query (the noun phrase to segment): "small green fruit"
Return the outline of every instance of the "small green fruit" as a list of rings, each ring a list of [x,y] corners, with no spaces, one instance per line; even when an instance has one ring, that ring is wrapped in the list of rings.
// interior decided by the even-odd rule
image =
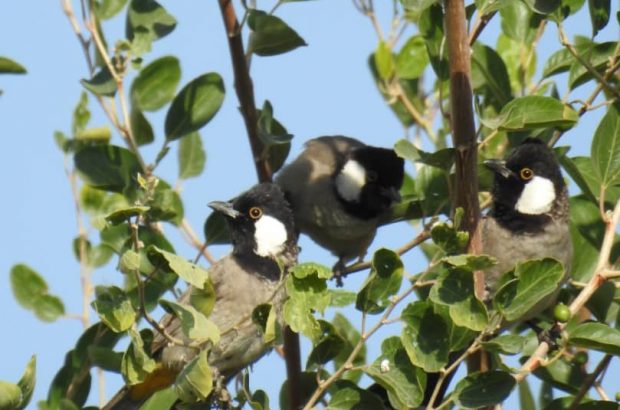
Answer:
[[[555,306],[554,311],[554,317],[556,321],[563,323],[567,322],[570,318],[571,315],[570,310],[565,304],[561,303],[560,303]]]

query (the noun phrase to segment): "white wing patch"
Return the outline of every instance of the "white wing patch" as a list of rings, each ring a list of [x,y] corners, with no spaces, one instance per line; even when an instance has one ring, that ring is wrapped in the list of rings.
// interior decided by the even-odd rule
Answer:
[[[552,181],[544,177],[534,176],[525,186],[518,201],[515,206],[516,210],[524,214],[537,215],[545,213],[550,211],[556,197],[554,185]]]
[[[337,191],[345,201],[358,201],[362,189],[366,181],[366,172],[363,166],[354,160],[348,160],[341,171],[337,176],[335,182]]]
[[[284,248],[287,238],[287,232],[284,224],[277,219],[268,215],[263,215],[255,224],[255,240],[256,246],[255,253],[262,257],[273,256],[278,256]]]

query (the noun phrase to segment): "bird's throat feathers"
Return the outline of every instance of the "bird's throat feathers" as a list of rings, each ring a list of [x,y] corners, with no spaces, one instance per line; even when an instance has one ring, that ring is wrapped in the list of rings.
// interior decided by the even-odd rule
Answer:
[[[366,182],[366,172],[363,166],[357,161],[350,159],[345,164],[342,169],[335,178],[335,183],[337,192],[344,201],[351,202],[359,202],[361,192]]]

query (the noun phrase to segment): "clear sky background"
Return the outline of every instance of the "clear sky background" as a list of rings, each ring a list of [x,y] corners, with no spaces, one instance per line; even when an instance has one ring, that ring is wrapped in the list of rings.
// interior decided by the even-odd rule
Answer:
[[[0,136],[4,145],[0,155],[0,181],[4,191],[0,205],[3,222],[0,231],[0,308],[4,336],[0,340],[0,380],[17,382],[32,353],[37,355],[37,385],[30,408],[38,401],[45,398],[51,380],[83,330],[80,321],[65,318],[51,324],[42,323],[15,303],[9,284],[9,270],[15,263],[26,263],[45,277],[52,293],[62,297],[68,313],[79,313],[81,309],[79,266],[72,254],[71,245],[77,231],[70,189],[63,167],[63,156],[53,141],[54,130],[70,132],[72,112],[82,90],[79,80],[87,76],[87,69],[81,49],[58,1],[21,0],[3,3],[0,9],[0,55],[15,59],[28,69],[26,76],[0,76]],[[352,136],[374,145],[391,146],[406,133],[377,91],[367,65],[367,58],[376,46],[377,39],[369,20],[357,12],[350,0],[317,0],[283,5],[277,13],[303,37],[309,45],[286,54],[269,58],[253,57],[252,74],[258,107],[268,98],[273,105],[276,117],[295,135],[291,155],[298,154],[304,141],[317,136],[339,134]],[[180,58],[182,69],[182,85],[204,72],[216,71],[223,76],[227,91],[223,108],[201,132],[208,157],[205,171],[201,177],[187,181],[182,194],[187,218],[197,232],[201,232],[209,201],[230,198],[254,184],[256,177],[234,89],[228,47],[216,1],[165,1],[161,3],[177,18],[178,24],[172,34],[155,44],[154,51],[146,56],[147,62],[170,53]],[[277,393],[284,378],[284,364],[274,353],[254,367],[252,388],[265,388],[271,396],[273,408],[277,408]],[[591,137],[600,116],[588,114],[578,127],[568,132],[559,143],[572,146],[571,155],[588,155]],[[418,232],[405,223],[382,229],[370,251],[380,246],[399,247]],[[336,259],[303,237],[301,261],[319,261],[331,267]],[[541,42],[538,71],[548,55],[560,48],[555,29],[550,25]],[[93,274],[94,284],[118,284],[121,278],[114,260]],[[566,26],[570,33],[591,34],[587,5],[579,15],[571,17]],[[158,174],[172,184],[177,177],[176,150],[163,163]],[[197,254],[169,225],[166,230],[180,255],[192,258]],[[615,16],[619,5],[614,1],[610,24],[596,39],[618,40],[620,34]],[[110,43],[123,36],[124,15],[103,26]],[[404,257],[408,272],[415,273],[425,268],[425,261],[414,253]],[[377,11],[385,28],[389,23],[392,1],[377,0]],[[499,27],[497,19],[480,38],[488,45],[494,46]],[[92,97],[92,127],[109,124]],[[163,113],[150,117],[160,142],[163,134]],[[108,377],[106,389],[108,398],[121,383],[119,377]],[[358,290],[365,275],[358,274],[347,282],[347,289]],[[617,380],[620,375],[616,359],[607,380]],[[144,153],[151,162],[160,143],[156,143]],[[221,246],[211,249],[217,255],[225,254],[229,248]],[[270,9],[274,1],[258,1],[260,8]],[[89,403],[97,404],[97,389],[94,385]],[[350,310],[352,323],[358,324],[360,316]],[[377,346],[370,348],[368,360],[373,361]],[[567,80],[559,78],[560,90],[565,90]],[[113,143],[123,145],[118,135],[113,135]],[[399,334],[400,328],[393,326],[388,330]],[[610,385],[607,393],[614,394],[615,389]],[[587,96],[585,88],[578,93]]]

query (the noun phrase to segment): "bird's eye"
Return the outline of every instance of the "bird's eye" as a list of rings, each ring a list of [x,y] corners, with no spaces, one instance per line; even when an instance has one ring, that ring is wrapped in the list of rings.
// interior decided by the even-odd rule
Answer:
[[[378,175],[374,170],[373,172],[372,170],[367,172],[366,178],[368,182],[373,182],[377,181],[378,177]]]
[[[261,208],[257,207],[251,207],[248,213],[251,218],[254,219],[258,219],[262,216],[262,212]]]
[[[520,172],[520,177],[524,180],[529,180],[534,176],[534,172],[529,168],[522,168]]]

